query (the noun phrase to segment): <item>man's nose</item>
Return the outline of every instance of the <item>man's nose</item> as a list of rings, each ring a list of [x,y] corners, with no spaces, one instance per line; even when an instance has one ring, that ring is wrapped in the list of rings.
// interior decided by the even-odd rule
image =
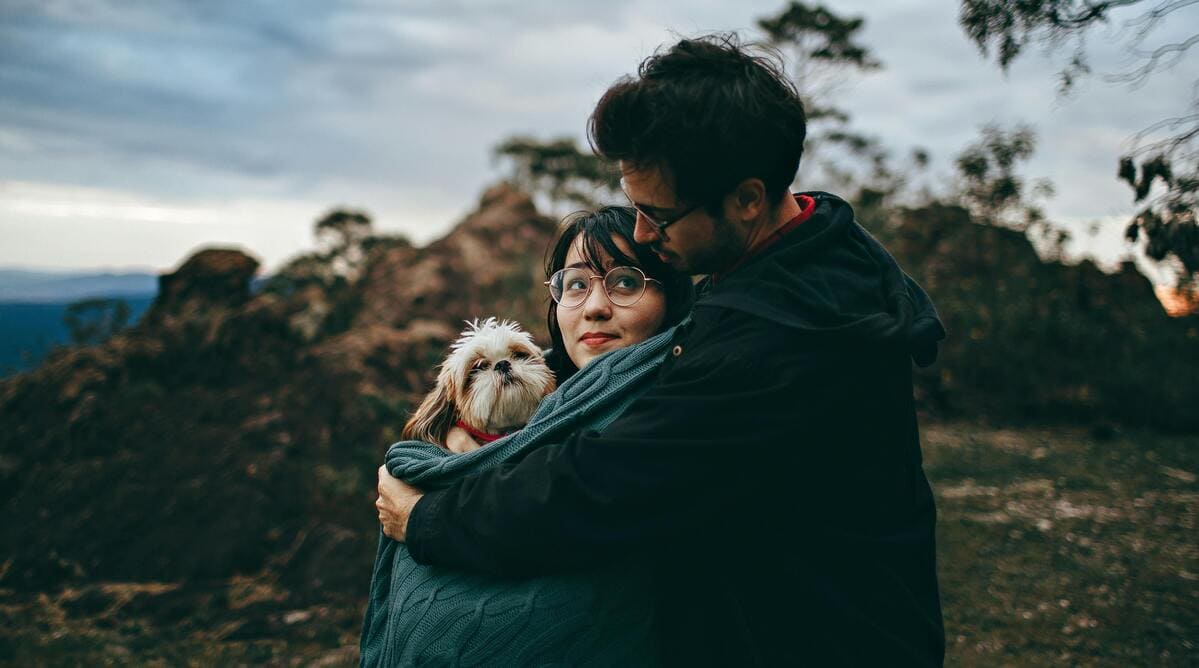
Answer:
[[[643,214],[638,211],[636,214],[633,238],[636,243],[646,245],[659,240],[660,236],[656,227],[649,223]]]

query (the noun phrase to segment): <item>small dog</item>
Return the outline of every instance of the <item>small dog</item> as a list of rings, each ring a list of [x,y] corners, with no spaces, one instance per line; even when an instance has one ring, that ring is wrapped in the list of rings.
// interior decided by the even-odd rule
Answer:
[[[452,427],[462,427],[477,441],[490,442],[524,425],[543,398],[555,389],[555,380],[534,340],[514,322],[488,318],[482,322],[468,321],[468,326],[451,346],[449,355],[440,367],[435,389],[426,397],[403,429],[402,438],[410,440],[421,440],[447,447],[447,439]]]

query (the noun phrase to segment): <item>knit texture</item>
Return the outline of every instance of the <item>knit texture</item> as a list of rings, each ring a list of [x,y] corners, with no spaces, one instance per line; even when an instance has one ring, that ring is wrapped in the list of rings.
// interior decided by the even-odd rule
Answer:
[[[506,579],[417,564],[404,546],[380,534],[360,645],[362,666],[414,666],[418,665],[491,666],[634,666],[654,664],[649,585],[644,570],[622,562],[594,572],[523,579]],[[537,448],[561,442],[578,430],[602,430],[650,387],[672,341],[673,328],[639,344],[607,353],[592,361],[546,398],[524,428],[470,453],[454,454],[427,442],[403,441],[390,446],[385,463],[392,475],[423,489],[439,489],[461,478],[499,466]]]

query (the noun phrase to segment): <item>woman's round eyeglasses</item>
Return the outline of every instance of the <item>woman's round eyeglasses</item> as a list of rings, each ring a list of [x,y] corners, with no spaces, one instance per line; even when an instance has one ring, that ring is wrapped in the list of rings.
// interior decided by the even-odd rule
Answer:
[[[562,269],[556,272],[545,282],[554,301],[564,308],[576,308],[582,305],[590,295],[593,279],[601,279],[604,291],[608,298],[614,305],[626,307],[636,304],[643,296],[648,282],[662,283],[656,279],[647,277],[640,268],[629,266],[617,266],[607,271],[603,276],[593,275],[587,269],[571,267]]]

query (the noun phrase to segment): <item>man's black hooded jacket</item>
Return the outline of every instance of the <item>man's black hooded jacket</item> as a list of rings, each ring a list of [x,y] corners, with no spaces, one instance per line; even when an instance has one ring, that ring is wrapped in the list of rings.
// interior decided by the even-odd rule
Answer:
[[[408,546],[416,561],[512,576],[575,570],[632,556],[654,562],[663,660],[675,665],[940,665],[944,642],[935,563],[933,498],[922,467],[912,390],[912,362],[930,364],[945,333],[926,294],[902,272],[888,253],[854,221],[851,207],[831,194],[810,193],[816,208],[807,221],[734,271],[708,282],[654,387],[603,432],[577,433],[564,444],[542,448],[515,462],[423,496],[408,524]]]

